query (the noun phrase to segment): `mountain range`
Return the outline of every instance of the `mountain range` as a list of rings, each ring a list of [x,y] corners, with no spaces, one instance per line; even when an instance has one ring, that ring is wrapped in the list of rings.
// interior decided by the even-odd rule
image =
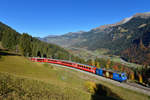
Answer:
[[[41,39],[44,41],[49,42],[47,43],[52,43],[63,46],[64,47],[69,48],[71,47],[82,48],[93,51],[95,50],[104,49],[108,51],[107,54],[111,54],[118,55],[124,59],[131,62],[149,65],[150,63],[150,38],[150,12],[145,12],[147,13],[138,13],[128,18],[126,18],[121,21],[114,24],[111,24],[105,25],[92,29],[91,30],[87,32],[83,31],[76,32],[72,32],[59,36],[49,36]]]

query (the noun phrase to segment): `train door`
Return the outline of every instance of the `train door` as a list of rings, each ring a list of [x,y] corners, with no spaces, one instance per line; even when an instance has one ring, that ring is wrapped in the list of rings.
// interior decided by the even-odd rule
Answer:
[[[112,79],[113,77],[113,72],[110,72],[110,77],[108,77]]]

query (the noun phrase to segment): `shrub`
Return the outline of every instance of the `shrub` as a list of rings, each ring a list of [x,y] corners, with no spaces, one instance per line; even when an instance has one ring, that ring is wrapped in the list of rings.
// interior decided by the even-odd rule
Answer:
[[[87,91],[93,94],[94,94],[96,89],[97,89],[96,83],[91,81],[86,81],[85,83],[85,87]]]

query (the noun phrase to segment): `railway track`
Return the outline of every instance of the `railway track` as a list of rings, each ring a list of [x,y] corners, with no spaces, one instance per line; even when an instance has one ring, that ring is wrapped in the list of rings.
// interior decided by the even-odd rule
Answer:
[[[100,80],[104,81],[109,82],[117,86],[121,87],[134,91],[145,94],[146,95],[150,96],[150,88],[145,87],[141,85],[135,83],[125,82],[127,83],[122,83],[115,81],[111,79],[106,78],[101,76],[99,76],[95,74],[90,73],[82,70],[73,68],[66,66],[55,64],[50,64],[53,65],[60,67],[63,67],[74,70],[81,72],[94,77],[99,80]]]
[[[143,86],[136,83],[127,82],[126,84],[130,85],[131,86],[137,87],[145,90],[150,91],[150,88],[146,87]]]

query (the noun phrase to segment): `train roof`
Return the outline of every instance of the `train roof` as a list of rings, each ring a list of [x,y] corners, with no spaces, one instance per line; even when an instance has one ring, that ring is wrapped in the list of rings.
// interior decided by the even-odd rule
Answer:
[[[88,65],[75,62],[66,60],[57,59],[53,59],[53,60],[57,60],[66,61],[71,63],[75,63],[83,66],[87,66],[93,68],[96,66],[92,66]]]
[[[92,67],[90,68],[95,68],[97,66],[86,65],[87,64],[76,63],[84,66]]]
[[[124,73],[125,75],[125,72],[115,71],[110,69],[100,68],[98,69],[100,69],[108,71],[114,73],[123,74]]]
[[[87,66],[93,68],[97,66],[92,66],[88,65],[75,62],[66,60],[56,59],[49,58],[45,58],[43,59],[48,59],[57,60],[64,61],[72,63],[75,63],[83,66]],[[42,59],[44,58],[36,57],[30,57],[33,58],[38,58]]]

